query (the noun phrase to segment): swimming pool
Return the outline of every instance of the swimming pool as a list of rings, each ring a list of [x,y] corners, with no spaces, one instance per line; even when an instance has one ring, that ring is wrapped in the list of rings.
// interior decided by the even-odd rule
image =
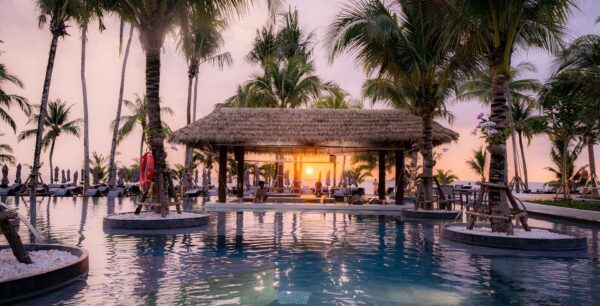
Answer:
[[[33,206],[26,202],[8,198],[6,202],[34,222],[47,241],[84,247],[90,252],[90,272],[86,279],[48,295],[30,301],[25,304],[129,305],[226,304],[259,305],[306,304],[393,305],[505,305],[509,304],[574,305],[597,305],[600,300],[600,279],[598,235],[599,227],[537,219],[531,220],[531,225],[579,233],[588,237],[589,250],[577,258],[528,253],[503,251],[452,244],[441,239],[439,233],[441,223],[402,221],[390,216],[366,216],[338,213],[284,212],[211,213],[212,219],[209,226],[185,232],[136,233],[104,232],[101,219],[109,213],[133,210],[133,205],[127,198],[118,200],[73,198],[43,199]],[[202,203],[187,203],[187,209],[202,210]],[[22,237],[28,242],[29,236],[22,226]]]

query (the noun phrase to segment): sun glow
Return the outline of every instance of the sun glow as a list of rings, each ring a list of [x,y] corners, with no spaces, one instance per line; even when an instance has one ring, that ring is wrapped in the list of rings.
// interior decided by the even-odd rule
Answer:
[[[311,167],[306,167],[305,172],[307,175],[312,175],[314,172],[313,168]]]

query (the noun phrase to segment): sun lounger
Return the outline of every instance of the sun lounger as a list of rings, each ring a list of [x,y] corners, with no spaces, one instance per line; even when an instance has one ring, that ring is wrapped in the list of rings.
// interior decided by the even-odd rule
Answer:
[[[51,189],[52,195],[56,197],[68,197],[73,196],[72,192],[68,189],[59,188],[57,189]]]
[[[83,196],[86,197],[100,197],[101,195],[100,191],[98,189],[90,188],[85,192]]]

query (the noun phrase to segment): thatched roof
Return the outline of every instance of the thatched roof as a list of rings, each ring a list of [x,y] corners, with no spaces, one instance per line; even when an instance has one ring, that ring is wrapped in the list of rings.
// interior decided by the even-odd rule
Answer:
[[[243,146],[249,152],[309,152],[324,153],[370,151],[398,149],[409,149],[422,138],[422,122],[420,118],[404,110],[338,109],[289,109],[267,108],[221,108],[187,126],[172,133],[170,138],[172,142],[190,145],[196,147],[212,147],[216,145]],[[434,122],[433,131],[433,138],[435,145],[456,141],[460,135]]]

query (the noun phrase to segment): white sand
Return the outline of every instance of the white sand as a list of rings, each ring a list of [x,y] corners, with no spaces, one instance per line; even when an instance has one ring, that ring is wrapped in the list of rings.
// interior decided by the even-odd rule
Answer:
[[[111,219],[120,220],[163,220],[167,219],[171,220],[176,219],[184,219],[197,218],[203,216],[202,214],[183,212],[179,215],[176,211],[172,211],[164,218],[159,214],[152,212],[143,212],[137,216],[133,212],[129,213],[119,214],[108,216],[107,218]]]
[[[561,239],[576,238],[576,237],[563,234],[557,233],[542,229],[532,229],[528,232],[520,228],[514,228],[514,235],[508,236],[506,233],[492,232],[490,227],[475,227],[471,230],[469,230],[464,226],[452,226],[447,228],[450,230],[463,233],[468,233],[477,235],[492,236],[512,237],[519,238],[547,239]]]
[[[52,250],[43,250],[28,252],[34,264],[27,264],[19,263],[13,254],[11,248],[6,249],[0,250],[0,282],[32,275],[57,269],[71,264],[79,260],[79,258],[66,251]]]

